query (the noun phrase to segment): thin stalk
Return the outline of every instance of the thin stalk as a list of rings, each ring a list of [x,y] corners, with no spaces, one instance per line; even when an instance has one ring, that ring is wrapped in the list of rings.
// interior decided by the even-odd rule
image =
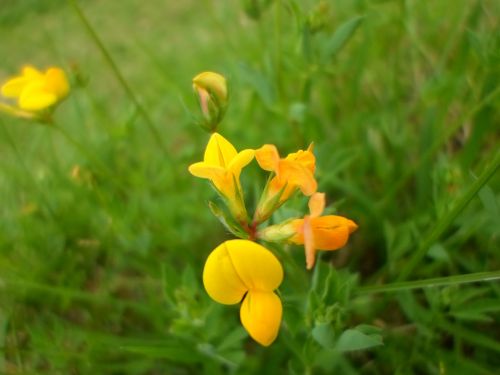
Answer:
[[[96,165],[110,178],[113,179],[114,175],[112,171],[100,160],[93,155],[92,153],[88,152],[86,148],[68,133],[64,128],[60,127],[54,124],[50,127],[57,131],[71,144],[90,161]]]
[[[3,123],[0,120],[0,124],[4,134],[7,141],[10,145],[14,152],[25,174],[29,179],[36,192],[37,192],[49,214],[52,218],[54,223],[59,226],[59,224],[56,219],[56,215],[46,196],[44,191],[40,188],[36,180],[33,176],[30,170],[22,157],[22,154],[19,150],[16,144],[6,129]]]
[[[432,244],[436,242],[442,234],[446,231],[456,218],[480,190],[496,172],[500,166],[500,151],[496,151],[496,154],[491,163],[485,169],[479,177],[457,201],[454,206],[424,237],[418,249],[413,254],[409,261],[404,266],[397,279],[399,281],[406,279],[412,273],[414,269],[422,259]]]
[[[281,60],[281,50],[282,46],[281,35],[281,30],[282,8],[282,0],[277,0],[275,4],[274,32],[275,36],[275,41],[274,50],[275,54],[274,56],[276,83],[278,91],[280,98],[283,93],[281,74],[282,67]]]
[[[76,0],[68,0],[72,6],[75,12],[91,38],[102,54],[104,58],[113,72],[116,78],[145,121],[157,145],[167,157],[170,162],[168,149],[163,142],[159,132],[156,128],[152,119],[149,114],[139,100],[119,69],[112,57],[81,9]]]
[[[489,272],[482,272],[460,275],[456,275],[445,277],[433,278],[420,280],[401,282],[397,282],[383,285],[379,285],[360,287],[355,290],[355,294],[362,295],[380,293],[388,293],[433,287],[438,287],[480,282],[488,282],[500,280],[500,271],[491,271]]]

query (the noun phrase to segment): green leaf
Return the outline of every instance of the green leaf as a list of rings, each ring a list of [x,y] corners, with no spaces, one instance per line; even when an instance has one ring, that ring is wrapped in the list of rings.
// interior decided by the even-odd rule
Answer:
[[[220,208],[213,202],[209,200],[209,207],[211,211],[223,225],[228,231],[237,237],[242,238],[247,238],[246,234],[243,230],[233,219],[233,218]]]
[[[321,54],[323,63],[326,63],[337,55],[340,51],[346,44],[351,37],[352,37],[364,18],[364,16],[358,16],[344,23],[339,27],[335,31],[331,37],[327,40],[322,49]]]
[[[487,185],[486,185],[479,191],[478,195],[485,209],[498,226],[496,227],[500,227],[500,208],[497,199],[493,190]]]
[[[377,346],[383,345],[382,338],[379,334],[374,334],[368,335],[356,329],[348,329],[342,333],[336,344],[336,349],[341,352],[360,350],[371,348]]]
[[[311,334],[315,341],[317,341],[322,347],[327,348],[333,348],[335,344],[335,334],[331,323],[320,323],[315,326],[311,332]]]

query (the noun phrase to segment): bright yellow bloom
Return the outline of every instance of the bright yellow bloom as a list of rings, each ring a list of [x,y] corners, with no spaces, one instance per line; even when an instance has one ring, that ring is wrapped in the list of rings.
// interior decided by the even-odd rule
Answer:
[[[198,95],[199,102],[205,123],[204,126],[209,130],[214,131],[219,123],[221,122],[226,110],[228,102],[228,94],[227,85],[225,77],[217,73],[211,72],[203,72],[193,78],[193,88]]]
[[[215,187],[227,200],[231,211],[236,218],[241,221],[247,221],[247,216],[245,206],[243,200],[243,195],[239,179],[242,168],[251,162],[254,156],[254,150],[250,149],[246,149],[238,153],[232,144],[219,134],[215,132],[210,138],[205,150],[203,162],[195,163],[189,166],[189,172],[193,175],[197,177],[209,179]]]
[[[255,221],[260,222],[264,221],[298,189],[300,189],[304,195],[309,196],[316,192],[317,187],[317,183],[314,177],[315,165],[315,157],[312,151],[313,145],[311,144],[307,150],[299,150],[298,152],[289,154],[285,159],[280,158],[279,154],[275,146],[267,144],[255,151],[255,156],[258,163],[262,169],[276,173],[268,184],[256,210]]]
[[[274,292],[282,282],[283,276],[283,270],[279,261],[269,250],[254,242],[246,240],[229,240],[218,246],[208,257],[204,267],[203,276],[203,282],[206,290],[210,297],[221,304],[234,304],[242,302],[240,309],[240,317],[242,324],[252,338],[263,346],[269,346],[277,336],[282,316],[282,305],[280,299]]]
[[[311,196],[309,203],[310,215],[306,215],[303,219],[294,219],[287,225],[293,229],[294,234],[289,240],[294,243],[299,244],[304,244],[306,259],[306,266],[309,270],[314,266],[316,250],[337,250],[344,246],[347,242],[350,234],[354,232],[358,227],[354,221],[343,217],[334,215],[320,216],[324,209],[325,203],[324,193],[316,193]]]
[[[64,71],[59,68],[52,67],[42,72],[31,66],[25,66],[22,70],[21,75],[9,79],[1,88],[1,92],[3,96],[16,99],[19,109],[30,112],[38,112],[53,107],[65,98],[69,93],[69,84]]]

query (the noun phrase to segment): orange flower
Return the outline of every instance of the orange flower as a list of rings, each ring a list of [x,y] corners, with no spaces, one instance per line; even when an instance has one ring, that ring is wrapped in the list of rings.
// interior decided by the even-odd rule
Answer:
[[[298,219],[292,220],[289,224],[293,229],[294,235],[288,240],[296,244],[304,244],[306,260],[306,266],[308,270],[314,267],[316,250],[337,250],[344,246],[347,242],[350,234],[354,232],[358,227],[356,223],[351,220],[341,216],[330,215],[324,216],[320,216],[324,209],[325,203],[325,198],[324,193],[315,193],[310,197],[309,205],[310,215],[306,215],[303,219]]]
[[[255,222],[263,222],[279,207],[299,188],[305,196],[309,196],[316,192],[317,187],[317,183],[314,177],[315,165],[315,157],[312,151],[313,145],[311,144],[307,150],[299,150],[298,152],[289,154],[286,158],[282,159],[274,145],[266,144],[255,152],[256,159],[260,167],[264,170],[274,172],[275,176],[269,182],[256,210],[255,217]]]

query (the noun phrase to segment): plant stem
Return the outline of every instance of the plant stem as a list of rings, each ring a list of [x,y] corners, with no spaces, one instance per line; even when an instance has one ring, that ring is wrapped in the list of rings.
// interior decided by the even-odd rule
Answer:
[[[404,266],[397,279],[399,281],[406,279],[412,273],[414,269],[422,259],[432,244],[436,242],[445,231],[473,198],[495,173],[500,166],[500,151],[497,151],[492,162],[488,165],[479,177],[457,201],[452,209],[434,226],[431,229],[423,239],[418,249],[413,254],[409,261]]]
[[[132,89],[120,71],[117,65],[92,26],[81,9],[76,0],[68,0],[71,4],[75,12],[93,41],[100,51],[114,74],[116,78],[145,121],[157,145],[167,157],[170,162],[168,149],[163,142],[159,132],[156,128],[149,114],[140,102]]]
[[[377,293],[388,293],[406,290],[420,289],[432,287],[455,285],[478,282],[486,282],[500,280],[500,271],[492,271],[488,272],[482,272],[459,275],[411,281],[390,283],[390,284],[359,287],[354,293],[361,295]]]
[[[16,144],[6,129],[3,122],[0,120],[0,124],[5,136],[5,138],[12,148],[25,174],[29,179],[36,192],[37,192],[41,199],[49,214],[52,218],[54,223],[58,226],[60,225],[56,219],[56,215],[43,190],[39,186],[36,180],[33,176],[30,170],[23,159],[22,154],[19,150]]]

